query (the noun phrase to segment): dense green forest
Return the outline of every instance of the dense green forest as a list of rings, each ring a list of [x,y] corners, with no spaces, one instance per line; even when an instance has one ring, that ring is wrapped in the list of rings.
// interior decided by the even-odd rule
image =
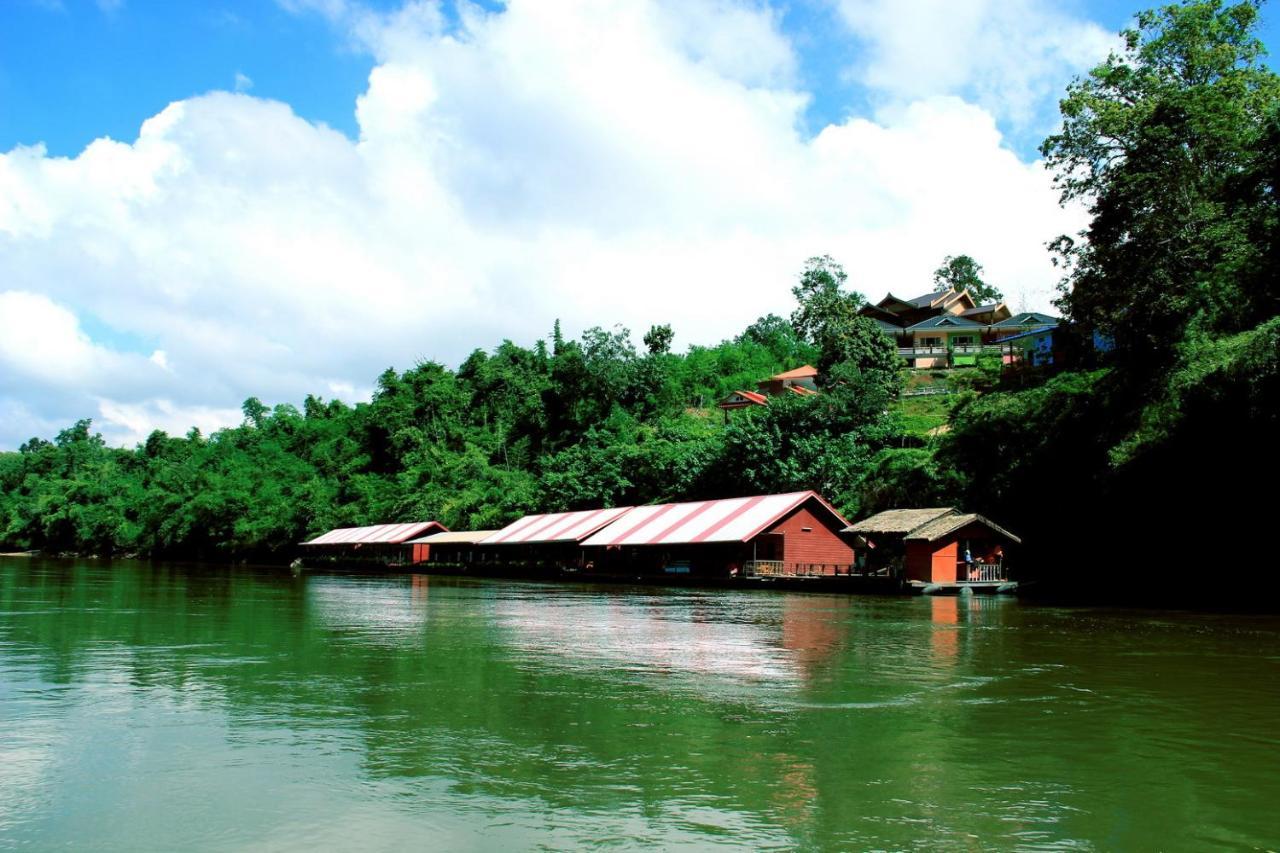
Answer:
[[[454,371],[433,362],[381,375],[371,403],[352,406],[309,396],[301,409],[246,400],[243,425],[208,436],[154,434],[136,449],[110,449],[83,420],[48,441],[36,438],[0,458],[0,548],[169,556],[282,558],[305,536],[334,526],[435,517],[452,528],[490,528],[524,512],[809,488],[819,489],[851,516],[899,505],[957,504],[993,515],[1026,538],[1028,563],[1045,572],[1077,569],[1110,584],[1121,565],[1147,566],[1130,577],[1214,574],[1255,553],[1272,500],[1255,495],[1275,487],[1280,409],[1280,209],[1280,80],[1262,61],[1257,4],[1205,0],[1143,12],[1120,51],[1070,86],[1061,104],[1062,125],[1041,147],[1066,202],[1083,202],[1092,214],[1086,232],[1062,237],[1049,247],[1064,271],[1059,306],[1068,320],[1063,356],[1052,370],[1003,376],[989,365],[966,371],[945,435],[924,439],[911,430],[897,401],[907,377],[890,340],[857,312],[862,300],[830,257],[810,259],[793,288],[798,307],[789,319],[766,315],[729,342],[673,353],[670,327],[650,328],[639,351],[625,329],[592,329],[576,341],[556,331],[529,349],[507,341],[491,351],[476,351]],[[806,361],[821,368],[825,392],[723,417],[713,403],[729,392]],[[973,259],[947,258],[938,276],[979,281]],[[1105,354],[1093,347],[1098,338],[1115,343]]]

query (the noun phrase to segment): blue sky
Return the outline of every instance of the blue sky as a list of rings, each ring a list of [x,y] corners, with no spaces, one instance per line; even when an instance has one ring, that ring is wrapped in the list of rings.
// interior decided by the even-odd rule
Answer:
[[[0,151],[18,144],[44,143],[52,155],[72,156],[100,135],[126,141],[135,137],[142,121],[173,101],[216,89],[235,89],[238,84],[257,96],[285,101],[300,115],[355,136],[354,100],[364,89],[375,60],[321,14],[300,14],[270,0],[233,0],[194,3],[165,0],[7,0],[0,8]],[[800,46],[801,85],[814,96],[804,120],[811,130],[868,109],[867,93],[843,73],[857,47],[833,25],[833,11],[826,3],[797,0],[779,8],[782,27]],[[1061,5],[1111,31],[1123,27],[1138,5],[1095,0]],[[1276,42],[1275,14],[1268,14],[1263,34],[1269,45]],[[1024,150],[1032,150],[1037,139],[1022,133],[1015,142]],[[398,4],[391,0],[372,0],[368,5],[389,10]]]
[[[847,267],[852,285],[871,298],[924,294],[945,254],[973,254],[1014,310],[1051,310],[1058,277],[1044,244],[1087,221],[1080,206],[1063,207],[1036,154],[1067,81],[1103,57],[1135,7],[1067,0],[514,0],[505,5],[437,5],[429,0],[3,0],[0,17],[0,450],[90,416],[113,444],[140,441],[152,429],[209,431],[238,421],[244,398],[298,404],[306,394],[362,400],[380,371],[430,359],[456,366],[470,351],[509,338],[529,346],[560,319],[567,334],[617,323],[641,334],[651,323],[672,323],[677,347],[720,341],[766,313],[789,313],[791,284],[807,257],[829,253]]]

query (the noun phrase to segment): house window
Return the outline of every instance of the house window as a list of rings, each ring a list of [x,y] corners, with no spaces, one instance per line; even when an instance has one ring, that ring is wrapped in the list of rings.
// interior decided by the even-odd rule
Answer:
[[[925,337],[920,340],[920,345],[926,347],[939,347],[943,345],[941,337]]]
[[[963,335],[959,336],[953,336],[952,339],[955,345],[969,346],[974,344],[974,340],[972,335]]]

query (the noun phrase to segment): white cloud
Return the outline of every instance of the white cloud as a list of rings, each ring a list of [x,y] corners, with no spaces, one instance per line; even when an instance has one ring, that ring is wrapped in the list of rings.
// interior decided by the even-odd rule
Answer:
[[[851,32],[863,41],[863,49],[852,69],[857,80],[896,103],[939,94],[965,95],[997,116],[1019,126],[1042,120],[1071,76],[1097,63],[1117,44],[1116,37],[1093,22],[1070,15],[1052,0],[836,0],[840,16]]]
[[[252,78],[240,71],[237,71],[234,76],[234,91],[239,92],[246,92],[252,89],[254,84]]]
[[[144,441],[153,430],[160,429],[174,435],[184,435],[194,426],[207,435],[219,429],[240,423],[244,418],[239,408],[217,408],[197,405],[181,407],[166,399],[147,400],[141,403],[123,403],[102,397],[97,402],[98,425],[107,424],[107,437],[115,443],[128,446]]]
[[[9,376],[22,375],[50,383],[75,382],[94,369],[101,353],[81,330],[75,315],[41,295],[22,291],[0,292],[0,362]]]
[[[856,285],[867,293],[927,291],[931,271],[947,253],[973,253],[1005,292],[1043,309],[1055,275],[1042,244],[1079,224],[1079,214],[1060,211],[1046,175],[1005,148],[991,111],[953,97],[916,97],[870,120],[855,119],[806,139],[797,130],[808,96],[794,88],[794,57],[771,12],[724,2],[686,3],[515,0],[500,14],[465,7],[461,26],[447,30],[431,5],[376,17],[335,1],[324,9],[376,51],[379,60],[357,105],[358,141],[298,118],[286,105],[241,94],[216,93],[175,103],[145,123],[133,144],[98,139],[75,159],[49,157],[37,146],[0,154],[0,265],[31,329],[52,329],[64,352],[30,336],[2,350],[27,379],[0,385],[0,408],[30,407],[23,427],[0,426],[0,446],[17,444],[40,419],[97,416],[122,440],[145,435],[147,425],[236,422],[243,398],[298,402],[308,391],[363,395],[380,370],[434,357],[455,364],[473,347],[544,336],[558,317],[568,332],[596,324],[672,322],[680,343],[713,342],[769,311],[789,311],[789,288],[805,257],[828,251],[846,264]],[[124,338],[147,341],[148,354],[111,351],[88,340],[74,315],[92,316]],[[33,383],[62,376],[57,394]]]
[[[156,350],[149,356],[121,351],[93,342],[82,328],[79,318],[72,311],[40,294],[23,291],[0,291],[0,437],[10,447],[32,436],[47,436],[80,418],[98,415],[98,426],[114,444],[140,441],[155,427],[185,432],[192,424],[211,430],[240,421],[239,409],[221,410],[194,403],[176,404],[166,399],[148,399],[140,403],[120,403],[98,393],[144,399],[156,394],[181,394],[189,379],[176,376],[163,350]]]

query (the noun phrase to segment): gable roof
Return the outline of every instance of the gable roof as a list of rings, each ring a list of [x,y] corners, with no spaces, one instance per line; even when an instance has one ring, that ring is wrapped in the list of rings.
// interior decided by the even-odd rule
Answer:
[[[1043,326],[1024,331],[998,338],[992,342],[997,344],[1055,332],[1058,327],[1056,324],[1052,326]]]
[[[477,531],[444,531],[408,541],[404,544],[446,544],[450,543],[469,544],[477,543],[498,531],[492,530],[481,530]]]
[[[980,514],[968,513],[941,516],[921,526],[907,534],[906,539],[916,541],[935,541],[952,532],[975,522],[985,526],[1015,543],[1021,543],[1021,539]]]
[[[589,536],[617,519],[631,508],[620,507],[556,513],[527,515],[482,540],[481,545],[579,541]]]
[[[850,533],[874,533],[907,534],[920,527],[939,518],[955,514],[956,510],[951,507],[939,507],[935,508],[915,508],[888,510],[869,517],[845,528],[843,532]]]
[[[935,541],[971,523],[980,523],[1013,542],[1020,543],[1020,538],[980,514],[972,513],[960,513],[953,507],[899,509],[884,511],[845,528],[842,532],[862,534],[901,534],[905,540],[920,541]]]
[[[819,393],[815,390],[804,386],[796,385],[791,385],[786,388],[790,392],[800,396],[814,396]]]
[[[734,408],[743,407],[747,405],[768,405],[768,400],[766,396],[760,393],[742,390],[732,392],[725,400],[716,405],[722,408]]]
[[[929,307],[941,301],[945,301],[946,297],[956,292],[950,287],[912,298],[906,301],[915,307],[920,308]]]
[[[966,289],[959,291],[953,291],[942,299],[941,304],[945,309],[949,310],[951,306],[958,302],[967,302],[970,309],[976,305],[975,301]]]
[[[983,324],[955,315],[945,314],[929,318],[906,328],[908,331],[945,327],[982,328]]]
[[[435,532],[448,530],[443,525],[435,521],[403,523],[334,529],[301,544],[305,546],[375,544],[401,544],[412,538]]]
[[[982,305],[977,305],[962,312],[960,316],[966,317],[974,315],[979,315],[994,312],[1006,304],[1002,302],[995,302]]]
[[[1004,328],[1011,327],[1020,327],[1042,325],[1055,325],[1060,322],[1059,318],[1037,312],[1022,312],[993,325]]]
[[[770,380],[782,380],[791,379],[812,378],[818,376],[818,369],[810,365],[804,365],[800,367],[771,376]]]
[[[900,306],[905,309],[909,309],[919,307],[913,300],[905,300],[895,296],[890,292],[873,307],[881,310],[885,310],[893,314],[897,313],[886,307],[887,305],[892,304]]]
[[[879,322],[886,322],[900,325],[898,315],[880,305],[873,305],[866,302],[858,311],[859,315],[869,317]]]
[[[793,510],[810,501],[823,512],[828,514],[842,526],[846,523],[842,516],[815,491],[645,506],[633,508],[615,522],[582,543],[584,547],[596,546],[693,544],[711,542],[746,542],[776,523]]]

